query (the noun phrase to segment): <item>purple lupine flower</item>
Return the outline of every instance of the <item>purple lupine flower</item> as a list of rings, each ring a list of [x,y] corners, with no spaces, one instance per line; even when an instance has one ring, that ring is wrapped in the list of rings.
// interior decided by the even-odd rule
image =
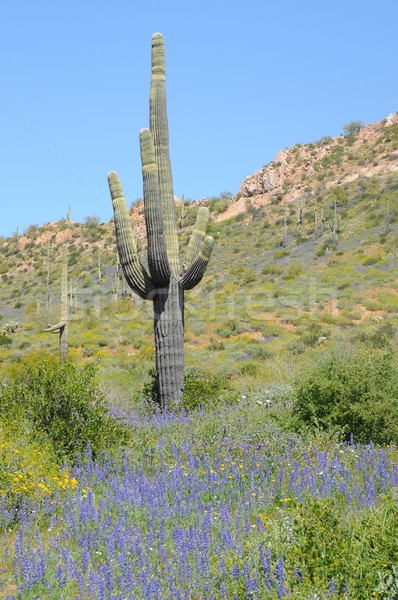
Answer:
[[[287,596],[288,591],[285,587],[285,583],[286,579],[284,569],[284,560],[281,556],[278,560],[275,571],[276,578],[278,586],[277,589],[278,599],[281,600]]]

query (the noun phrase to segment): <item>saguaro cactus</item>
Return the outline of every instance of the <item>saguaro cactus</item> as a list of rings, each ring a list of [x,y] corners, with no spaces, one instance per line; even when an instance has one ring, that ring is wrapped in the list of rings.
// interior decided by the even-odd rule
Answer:
[[[64,247],[62,262],[61,281],[61,321],[55,325],[51,325],[43,331],[51,333],[55,333],[59,332],[59,344],[60,358],[61,362],[67,359],[68,353],[68,324],[69,318],[68,295],[67,259],[67,253]]]
[[[296,205],[296,215],[297,235],[297,239],[301,238],[300,237],[300,225],[302,224],[303,220],[303,211],[304,203],[303,196],[299,196],[301,197],[297,198]]]
[[[148,268],[141,264],[131,226],[129,214],[118,175],[114,172],[109,173],[108,180],[113,204],[117,246],[121,265],[128,284],[134,292],[144,299],[152,300],[154,308],[154,326],[159,399],[162,408],[180,403],[182,399],[184,362],[184,291],[191,289],[200,282],[207,266],[214,243],[213,237],[205,236],[209,215],[206,207],[199,209],[193,234],[188,245],[185,260],[180,260],[170,158],[165,85],[165,52],[163,35],[157,33],[152,36],[152,71],[150,95],[150,129],[140,130],[140,141],[144,196],[144,212],[148,246],[147,250]]]
[[[336,248],[338,244],[338,234],[341,230],[341,217],[337,212],[337,206],[336,199],[334,199],[334,213],[333,220],[329,225],[331,232],[332,230],[333,236],[333,244]]]

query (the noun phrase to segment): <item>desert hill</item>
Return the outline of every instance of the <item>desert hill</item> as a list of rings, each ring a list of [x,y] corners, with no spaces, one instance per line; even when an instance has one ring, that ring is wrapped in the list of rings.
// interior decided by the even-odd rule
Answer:
[[[211,213],[209,232],[216,240],[215,250],[202,284],[186,294],[186,351],[188,368],[207,368],[245,386],[261,386],[261,381],[269,376],[284,378],[294,371],[293,366],[310,352],[345,339],[360,340],[376,347],[395,342],[398,305],[397,249],[398,245],[398,113],[382,121],[365,126],[351,134],[290,147],[279,152],[272,163],[246,177],[235,197],[228,193],[191,203],[176,199],[176,210],[182,250],[189,239],[198,205],[207,204]],[[88,217],[83,224],[65,220],[41,226],[31,225],[23,234],[0,240],[0,327],[14,321],[20,324],[0,349],[0,362],[7,366],[33,352],[55,352],[57,339],[42,332],[48,322],[56,322],[59,313],[61,249],[67,245],[69,258],[69,292],[72,305],[72,318],[69,337],[71,360],[98,362],[109,393],[129,394],[141,386],[154,357],[151,306],[130,295],[118,265],[112,221],[101,224],[95,217]],[[132,225],[145,260],[145,236],[142,200],[130,209]]]

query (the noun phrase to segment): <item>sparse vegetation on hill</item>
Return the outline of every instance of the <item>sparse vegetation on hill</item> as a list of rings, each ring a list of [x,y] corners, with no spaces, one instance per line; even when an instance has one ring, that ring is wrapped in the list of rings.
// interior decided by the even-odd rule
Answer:
[[[200,599],[249,598],[339,599],[378,600],[394,597],[397,580],[397,458],[398,190],[398,119],[394,114],[385,121],[347,131],[347,136],[292,147],[279,153],[273,163],[246,179],[236,197],[226,192],[198,203],[177,202],[179,245],[186,250],[200,205],[210,210],[209,234],[215,238],[214,256],[200,286],[186,295],[186,391],[180,410],[162,415],[154,407],[152,308],[130,294],[118,263],[112,222],[102,224],[90,216],[83,225],[65,219],[0,240],[0,521],[4,530],[0,558],[3,597],[17,600],[39,598],[124,598],[133,587],[138,597],[174,598],[181,594]],[[41,330],[60,319],[62,249],[67,245],[69,260],[69,359],[59,366],[56,341]],[[142,201],[138,200],[128,211],[142,261],[147,254]]]

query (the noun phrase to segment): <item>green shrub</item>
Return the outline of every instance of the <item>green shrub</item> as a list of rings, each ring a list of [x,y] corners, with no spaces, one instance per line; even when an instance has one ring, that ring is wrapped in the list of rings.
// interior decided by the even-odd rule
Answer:
[[[12,343],[12,338],[11,338],[8,336],[1,334],[0,335],[0,346],[3,345],[8,345]]]
[[[302,341],[306,346],[315,347],[321,338],[325,337],[327,338],[329,334],[322,326],[318,321],[311,321],[308,325],[303,333]]]
[[[89,443],[94,456],[107,449],[126,440],[127,430],[124,426],[118,424],[109,414],[109,408],[104,397],[100,392],[94,380],[96,368],[93,364],[80,368],[68,363],[59,364],[49,360],[43,360],[33,364],[22,364],[0,388],[0,417],[26,420],[38,436],[45,434],[51,441],[58,454],[63,457],[74,458],[79,453],[83,453]]]
[[[283,268],[277,263],[273,262],[268,262],[263,265],[261,272],[264,276],[269,274],[274,275],[278,275],[282,273],[283,272]]]
[[[295,383],[296,398],[293,410],[293,423],[297,429],[303,426],[315,426],[320,428],[338,430],[346,440],[353,434],[356,442],[367,443],[371,441],[378,444],[398,443],[398,368],[394,362],[396,358],[391,351],[387,353],[372,351],[361,347],[355,348],[346,347],[336,351],[322,353],[321,357],[309,364],[300,371]]]
[[[304,269],[304,266],[302,262],[293,262],[288,265],[286,272],[286,278],[290,279],[298,276],[301,275]]]
[[[297,339],[292,339],[286,346],[286,350],[290,353],[294,355],[298,355],[302,354],[306,351],[307,347],[303,342]]]
[[[253,356],[254,359],[265,360],[275,357],[275,352],[267,347],[266,345],[258,345],[254,347],[249,348]]]
[[[221,351],[225,349],[225,343],[214,338],[211,338],[208,347],[210,350],[217,351]]]
[[[370,266],[375,264],[379,262],[381,258],[380,256],[372,256],[374,257],[369,257],[364,260],[363,263],[364,266]]]
[[[391,322],[385,322],[368,332],[362,331],[357,332],[354,337],[357,341],[361,342],[365,345],[370,346],[376,349],[390,348],[391,344],[394,340],[396,336],[395,328]]]
[[[195,368],[193,368],[185,373],[184,378],[184,386],[183,401],[181,405],[181,409],[195,409],[202,405],[207,407],[211,404],[217,404],[235,399],[236,395],[232,390],[230,381],[222,375],[216,374]],[[156,369],[152,368],[149,372],[150,381],[144,385],[142,396],[151,403],[158,403],[158,394]]]
[[[386,494],[381,497],[381,503],[375,508],[354,511],[348,516],[346,507],[340,502],[330,498],[319,498],[297,505],[292,516],[291,536],[293,541],[287,555],[288,566],[299,567],[304,582],[310,581],[319,589],[326,589],[332,579],[335,586],[336,598],[348,598],[344,589],[350,589],[350,598],[377,598],[392,599],[398,597],[392,594],[372,595],[381,579],[387,584],[378,590],[391,592],[395,589],[389,584],[391,580],[386,576],[398,559],[396,539],[398,531],[398,511],[395,498],[391,495]],[[306,598],[321,598],[309,594]]]
[[[358,120],[355,120],[348,123],[343,126],[343,130],[345,135],[350,135],[360,130],[364,125],[362,121]]]
[[[290,255],[290,252],[285,250],[277,250],[279,251],[275,251],[273,255],[274,259],[284,258],[285,257]]]
[[[248,268],[245,268],[241,275],[241,282],[244,286],[257,280],[257,273],[255,269],[246,267]]]

